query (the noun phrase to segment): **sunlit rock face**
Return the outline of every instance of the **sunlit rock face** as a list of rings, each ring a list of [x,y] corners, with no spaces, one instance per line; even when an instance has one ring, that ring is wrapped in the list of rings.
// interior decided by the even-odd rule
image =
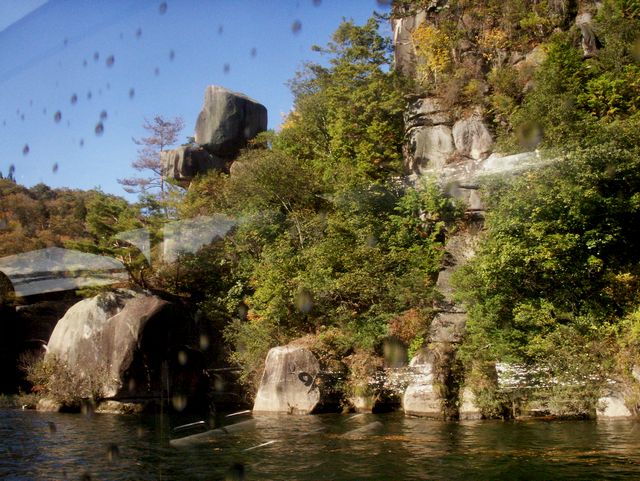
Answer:
[[[224,159],[213,155],[203,148],[195,145],[187,145],[171,150],[162,152],[161,157],[163,176],[174,179],[186,187],[189,183],[197,174],[206,172],[210,170],[217,170],[223,172],[227,170],[227,164]]]
[[[202,145],[213,154],[227,158],[237,156],[241,148],[245,147],[248,141],[267,128],[267,109],[261,104],[243,94],[231,91],[219,86],[209,86],[205,91],[205,98],[203,106],[196,123],[195,142]]]
[[[308,414],[318,407],[321,398],[319,389],[315,382],[320,370],[319,361],[310,351],[301,347],[288,345],[275,347],[270,350],[266,358],[264,371],[256,397],[253,409],[254,412],[265,412],[299,414]]]
[[[238,156],[241,149],[247,146],[248,142],[267,129],[268,116],[266,107],[244,94],[231,91],[220,86],[210,86],[206,88],[204,102],[196,123],[194,144],[182,146],[176,149],[166,151],[161,154],[163,177],[177,181],[186,187],[196,175],[213,170],[228,172],[231,164]]]
[[[185,322],[171,304],[153,295],[125,290],[116,290],[83,300],[71,307],[57,324],[50,338],[45,360],[56,359],[65,365],[74,379],[85,379],[93,385],[92,390],[99,393],[99,397],[123,399],[155,398],[162,394],[170,399],[175,398],[176,409],[183,410],[193,397],[206,388],[203,375],[203,363],[198,355],[185,347]]]

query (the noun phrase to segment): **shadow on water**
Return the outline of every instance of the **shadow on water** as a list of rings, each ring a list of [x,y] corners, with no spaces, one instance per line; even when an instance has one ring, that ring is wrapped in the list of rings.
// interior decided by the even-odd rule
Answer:
[[[234,417],[216,416],[214,428],[226,427],[226,431],[180,447],[171,446],[172,428],[194,421],[185,417],[152,415],[134,416],[95,414],[89,416],[9,410],[0,412],[0,478],[20,479],[138,479],[143,480],[222,479],[303,480],[412,479],[612,479],[640,477],[640,430],[634,421],[591,422],[581,421],[555,422],[498,422],[486,421],[451,423],[404,417],[399,414],[367,415],[269,416],[252,418],[246,414]]]

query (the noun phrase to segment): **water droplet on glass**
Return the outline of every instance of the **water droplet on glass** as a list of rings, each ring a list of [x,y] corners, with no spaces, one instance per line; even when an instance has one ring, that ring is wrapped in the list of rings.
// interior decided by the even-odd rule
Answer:
[[[308,291],[304,290],[297,294],[295,301],[296,306],[301,313],[306,314],[310,312],[313,306],[313,302],[311,294]]]
[[[175,53],[174,50],[171,50],[169,53],[169,60],[172,61],[173,61],[175,57]]]
[[[154,70],[154,74],[155,76],[159,76],[160,72],[160,71],[158,67],[157,66]]]
[[[108,445],[107,452],[107,459],[109,462],[113,462],[118,461],[118,460],[120,456],[120,452],[118,446],[113,443]]]
[[[25,144],[22,150],[23,155],[28,155],[30,151],[30,148],[28,144]]]
[[[86,472],[82,474],[80,478],[81,481],[91,481],[92,479],[91,475],[87,472]]]
[[[70,127],[71,125],[70,119],[69,121],[68,119],[66,123],[67,127]]]
[[[223,33],[224,30],[223,25],[219,25],[218,28],[217,32],[219,35]]]
[[[142,29],[140,28],[138,28],[135,33],[136,38],[140,38],[142,34]]]
[[[297,20],[295,20],[292,25],[291,28],[291,29],[294,34],[298,34],[301,31],[302,25],[301,21]]]
[[[94,52],[93,57],[94,61],[98,61],[100,56],[99,52],[95,51],[97,52]]]
[[[98,122],[95,127],[94,131],[97,136],[101,136],[104,132],[104,126],[102,122]]]
[[[119,34],[119,39],[122,40],[124,39],[124,35],[121,31]]]
[[[128,390],[131,392],[135,391],[136,386],[136,382],[134,378],[130,378],[128,384]]]
[[[188,356],[187,353],[181,350],[181,351],[178,352],[178,361],[181,366],[185,366],[186,365],[188,360]]]
[[[247,306],[243,303],[238,306],[237,311],[238,317],[243,320],[246,320],[248,315],[248,310]]]
[[[179,394],[175,394],[172,398],[172,404],[175,410],[181,412],[179,411],[183,411],[186,408],[187,404],[187,398],[185,395]]]
[[[136,430],[136,434],[139,439],[143,437],[145,433],[145,431],[142,426],[138,426]]]
[[[320,6],[322,2],[322,0],[313,0],[313,5],[316,6]]]
[[[90,91],[88,91],[87,94],[87,100],[91,100],[92,96],[92,92]]]
[[[107,119],[108,115],[106,110],[102,110],[100,114],[100,119],[104,121],[105,120]]]
[[[376,0],[378,7],[385,8],[387,8],[391,7],[392,1],[393,0]]]
[[[14,164],[10,164],[8,172],[9,176],[13,176],[15,172],[15,166]]]
[[[130,88],[128,94],[129,98],[132,99],[134,98],[135,94],[135,90],[134,88]]]
[[[257,50],[254,46],[254,48],[252,48],[250,53],[251,57],[255,58],[257,54]]]
[[[225,63],[223,67],[223,71],[226,75],[227,74],[230,72],[230,65],[229,63]]]
[[[200,337],[199,343],[201,351],[202,350],[207,350],[210,344],[209,338],[206,334],[202,334]]]
[[[105,62],[107,67],[112,67],[114,64],[115,60],[114,55],[110,55],[106,60]]]
[[[162,2],[159,6],[158,10],[161,15],[166,13],[167,9],[167,2]]]
[[[55,423],[50,421],[48,423],[48,427],[49,431],[51,434],[55,434],[57,431],[57,427]]]
[[[54,115],[54,120],[57,124],[58,123],[61,121],[62,117],[62,115],[60,111],[57,111]]]
[[[106,89],[109,90],[110,90],[111,86],[110,83],[107,83],[106,85]]]
[[[82,67],[87,67],[88,63],[86,59],[84,59],[82,65],[84,66]]]
[[[42,111],[43,115],[46,115],[47,113],[47,109],[45,108],[44,107]]]
[[[29,102],[30,107],[34,106],[33,105],[33,101],[31,98]]]
[[[21,121],[24,121],[25,119],[25,115],[23,114],[22,113],[20,117]]]
[[[52,173],[55,174],[58,172],[59,166],[57,162],[53,164],[52,169]]]
[[[70,101],[72,105],[74,105],[76,104],[78,100],[78,96],[74,93],[71,97]]]
[[[79,143],[80,147],[83,147],[84,145],[84,139],[80,139]]]
[[[65,37],[63,40],[63,44],[65,48],[67,46],[69,42],[68,38]]]

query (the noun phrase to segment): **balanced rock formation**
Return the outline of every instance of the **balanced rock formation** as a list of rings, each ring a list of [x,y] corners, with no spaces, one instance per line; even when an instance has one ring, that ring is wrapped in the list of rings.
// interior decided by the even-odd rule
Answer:
[[[163,152],[161,156],[163,175],[187,186],[195,175],[214,170],[228,172],[230,164],[234,161],[242,148],[246,147],[248,142],[261,132],[267,130],[267,108],[244,94],[231,91],[220,86],[208,86],[205,91],[204,103],[196,123],[194,144],[183,146],[176,149]]]
[[[213,169],[221,171],[227,170],[227,166],[225,160],[219,157],[214,156],[202,147],[195,145],[187,145],[171,150],[162,152],[161,157],[163,176],[174,179],[186,187],[196,174],[205,172]]]
[[[320,370],[319,362],[313,353],[304,348],[291,345],[274,347],[270,350],[266,358],[264,371],[256,397],[253,409],[254,412],[265,412],[299,414],[308,414],[318,407],[321,398],[319,388],[315,382]]]
[[[204,145],[212,154],[227,158],[235,157],[246,144],[259,133],[267,129],[267,110],[263,105],[243,94],[231,91],[219,86],[209,86],[205,91],[205,98],[203,106],[196,123],[195,140],[197,144]]]

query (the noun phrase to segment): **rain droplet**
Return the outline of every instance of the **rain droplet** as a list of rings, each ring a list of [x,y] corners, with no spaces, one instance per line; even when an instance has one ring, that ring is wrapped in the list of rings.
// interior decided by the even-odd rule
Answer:
[[[25,115],[23,114],[21,114],[20,119],[21,117],[21,121],[24,121],[25,119]]]
[[[135,94],[135,90],[134,88],[130,88],[128,94],[129,98],[132,99],[134,98]]]
[[[155,76],[159,76],[160,72],[160,71],[158,67],[157,66],[154,70],[154,74]]]
[[[136,38],[140,38],[142,34],[142,29],[140,28],[138,28],[135,33]]]
[[[100,56],[99,52],[95,51],[97,52],[94,52],[93,57],[94,61],[98,61]]]
[[[86,59],[84,59],[82,65],[84,66],[82,67],[87,67],[88,63]]]
[[[15,166],[16,165],[12,164],[9,166],[9,170],[8,172],[9,176],[13,176],[15,172]]]
[[[106,89],[109,90],[110,90],[111,86],[110,83],[107,83],[106,85]]]
[[[291,28],[291,29],[294,34],[298,34],[301,30],[302,29],[302,25],[301,21],[297,20],[295,20],[292,25]]]
[[[175,410],[181,412],[179,411],[183,411],[186,408],[187,404],[187,397],[181,394],[177,394],[172,397],[172,404]]]
[[[122,40],[124,39],[124,35],[121,31],[119,34],[119,39]]]
[[[313,0],[313,5],[316,6],[320,6],[322,2],[322,0]]]
[[[22,150],[23,155],[28,155],[30,151],[30,148],[28,144],[25,144]]]
[[[107,458],[109,462],[113,462],[118,460],[120,455],[119,449],[117,445],[113,443],[108,446],[107,451]]]
[[[92,479],[90,473],[86,472],[82,474],[80,478],[81,481],[91,481]]]
[[[390,7],[392,3],[392,0],[376,0],[379,7],[386,8]]]
[[[67,127],[70,127],[71,123],[68,119],[66,123]]]
[[[296,306],[301,313],[306,314],[310,312],[313,306],[313,302],[311,294],[308,291],[304,290],[300,292],[296,297],[295,302]]]
[[[88,91],[87,94],[87,100],[91,100],[92,96],[92,92],[90,91]]]
[[[178,361],[181,366],[185,366],[186,365],[188,360],[188,356],[187,353],[181,350],[181,351],[178,352]]]
[[[47,113],[47,109],[45,108],[44,107],[42,111],[43,115],[46,115]]]
[[[54,115],[54,120],[57,124],[58,123],[61,121],[62,117],[62,115],[60,111],[57,111]]]
[[[175,53],[174,50],[171,50],[169,53],[169,60],[172,61],[173,61],[175,57]]]
[[[65,47],[67,46],[69,42],[68,38],[65,37],[63,41],[64,48]]]
[[[30,107],[33,106],[33,101],[31,98],[29,102]]]
[[[230,72],[230,65],[229,63],[225,63],[223,67],[223,71],[226,75],[227,74]]]
[[[52,169],[52,173],[55,174],[58,172],[59,166],[57,162],[53,164]]]
[[[224,30],[223,25],[219,25],[218,28],[217,32],[220,36],[222,34]]]
[[[106,110],[102,110],[100,114],[100,119],[104,121],[105,120],[107,119],[108,115]]]
[[[78,99],[78,98],[77,94],[74,93],[71,97],[71,99],[70,100],[72,105],[75,105],[77,103]]]
[[[167,2],[162,2],[159,6],[158,10],[161,15],[166,13],[167,9]]]
[[[48,423],[48,427],[49,431],[51,434],[55,434],[57,432],[57,428],[54,422],[49,421]]]
[[[251,57],[255,58],[257,54],[257,50],[254,46],[254,48],[252,48],[250,53]]]
[[[107,67],[109,67],[109,68],[113,66],[115,61],[114,55],[110,55],[106,60],[105,62]]]
[[[207,350],[210,344],[209,338],[206,334],[202,334],[200,337],[200,343],[199,341],[200,349],[203,350]]]
[[[80,139],[79,143],[80,147],[83,147],[84,145],[84,139]]]
[[[134,378],[130,378],[128,384],[128,390],[131,392],[135,391],[136,387],[136,382]]]
[[[104,132],[104,126],[102,122],[98,122],[95,127],[94,131],[97,136],[101,136]]]

